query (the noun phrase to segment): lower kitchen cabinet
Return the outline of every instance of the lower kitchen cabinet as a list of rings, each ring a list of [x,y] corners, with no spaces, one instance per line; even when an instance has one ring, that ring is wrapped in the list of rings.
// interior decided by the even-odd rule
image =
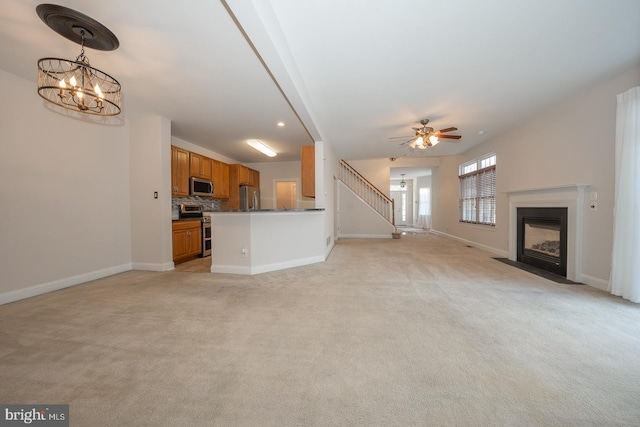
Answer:
[[[175,265],[176,264],[198,257],[201,253],[202,245],[201,247],[202,241],[201,220],[195,220],[193,221],[174,221],[172,227],[173,260]]]

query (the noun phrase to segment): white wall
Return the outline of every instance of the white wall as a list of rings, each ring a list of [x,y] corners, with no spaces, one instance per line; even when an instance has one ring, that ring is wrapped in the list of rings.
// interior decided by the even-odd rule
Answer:
[[[131,192],[131,214],[132,260],[134,269],[158,271],[166,271],[174,268],[172,257],[171,206],[171,147],[171,123],[168,119],[156,116],[133,119],[130,124],[131,132],[130,154]],[[154,192],[158,192],[158,199],[154,198]]]
[[[433,182],[433,228],[438,231],[506,253],[508,249],[508,200],[505,192],[570,184],[589,184],[593,187],[586,191],[598,191],[598,211],[592,211],[584,204],[584,282],[600,288],[605,288],[609,278],[613,229],[614,161],[616,95],[640,83],[640,65],[624,73],[608,80],[597,83],[572,98],[541,113],[520,126],[481,145],[459,156],[442,158],[440,168],[434,169]],[[497,156],[497,224],[495,229],[458,224],[458,165],[489,152],[495,152]]]
[[[316,175],[316,192],[319,196],[317,197],[316,206],[325,209],[324,226],[324,234],[325,256],[328,257],[332,249],[337,238],[336,225],[336,219],[337,179],[338,161],[336,157],[331,144],[323,141],[316,143],[316,170],[322,170],[322,176]]]
[[[395,232],[395,227],[388,222],[379,214],[375,210],[365,203],[351,190],[344,183],[340,182],[338,184],[338,238],[392,238],[391,233]]]
[[[110,125],[97,124],[94,117],[75,118],[57,112],[37,95],[35,83],[0,70],[0,91],[5,102],[0,103],[0,201],[0,304],[126,270],[131,268],[131,239],[129,187],[129,125],[121,118],[109,121]]]

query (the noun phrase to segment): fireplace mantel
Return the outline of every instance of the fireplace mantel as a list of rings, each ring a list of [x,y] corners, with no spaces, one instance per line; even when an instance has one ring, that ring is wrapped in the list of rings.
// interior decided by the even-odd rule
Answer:
[[[584,193],[587,188],[590,187],[590,184],[567,184],[563,185],[546,187],[517,190],[514,190],[503,192],[510,197],[513,196],[544,193],[555,193],[570,192],[575,191]]]
[[[582,282],[582,259],[583,225],[585,198],[585,192],[590,184],[569,184],[558,186],[507,191],[509,202],[509,260],[517,261],[517,219],[516,215],[518,207],[563,207],[568,209],[567,248],[567,279],[577,282]]]

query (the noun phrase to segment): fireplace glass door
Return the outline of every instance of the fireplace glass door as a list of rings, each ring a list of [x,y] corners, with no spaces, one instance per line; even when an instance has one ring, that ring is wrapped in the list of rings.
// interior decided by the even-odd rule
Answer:
[[[565,208],[527,208],[518,210],[518,261],[561,275],[566,277],[566,227],[567,217]]]

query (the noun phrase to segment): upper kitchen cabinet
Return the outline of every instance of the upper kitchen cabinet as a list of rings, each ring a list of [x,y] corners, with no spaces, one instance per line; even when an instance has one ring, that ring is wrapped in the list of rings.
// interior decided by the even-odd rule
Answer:
[[[171,146],[171,169],[172,191],[172,197],[188,197],[189,193],[190,154],[190,152],[177,147]]]
[[[259,171],[253,169],[249,169],[250,177],[250,183],[249,185],[260,188],[260,175]]]
[[[228,199],[230,186],[229,185],[229,164],[216,160],[212,160],[212,174],[214,186],[214,190],[213,197],[219,199]]]
[[[238,168],[238,180],[239,185],[247,185],[256,187],[260,187],[260,177],[259,172],[253,169],[247,167],[243,165],[236,165]]]
[[[240,208],[239,186],[246,185],[259,187],[260,183],[260,176],[259,172],[240,164],[229,164],[228,182],[229,194],[228,199],[222,200],[222,210],[236,210]],[[214,192],[215,190],[215,181],[214,183]]]
[[[196,177],[209,180],[212,180],[212,159],[195,153],[190,153],[190,176]]]
[[[301,195],[304,197],[315,197],[315,146],[303,146],[301,149]]]

